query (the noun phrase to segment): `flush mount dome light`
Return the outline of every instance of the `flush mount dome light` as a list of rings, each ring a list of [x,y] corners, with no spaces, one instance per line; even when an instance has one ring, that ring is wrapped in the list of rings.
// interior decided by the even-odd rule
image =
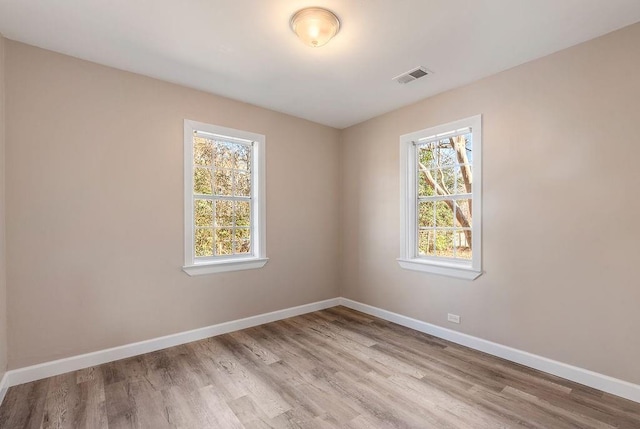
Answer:
[[[324,45],[339,32],[340,22],[336,15],[328,10],[316,7],[301,9],[293,15],[290,22],[291,28],[306,45],[313,47],[319,47]]]

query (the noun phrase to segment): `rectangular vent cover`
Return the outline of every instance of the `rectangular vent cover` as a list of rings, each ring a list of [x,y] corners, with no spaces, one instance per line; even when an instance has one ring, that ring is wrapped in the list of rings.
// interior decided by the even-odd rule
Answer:
[[[405,84],[411,82],[428,75],[432,74],[432,72],[424,67],[418,67],[393,78],[393,80],[401,84]]]

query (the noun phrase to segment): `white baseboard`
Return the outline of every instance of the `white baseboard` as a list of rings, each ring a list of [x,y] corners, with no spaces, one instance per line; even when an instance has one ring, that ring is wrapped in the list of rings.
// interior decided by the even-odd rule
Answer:
[[[341,305],[400,325],[480,351],[517,363],[591,387],[606,392],[640,403],[640,385],[635,384],[540,356],[452,330],[348,299],[340,297],[339,301]]]
[[[8,384],[8,379],[6,373],[5,373],[0,381],[0,405],[1,405],[3,401],[9,387]]]
[[[143,354],[223,334],[328,308],[339,305],[339,297],[327,300],[308,304],[223,323],[175,334],[75,356],[13,370],[7,371],[0,384],[0,394],[9,387],[113,361]]]
[[[640,385],[635,384],[519,350],[385,310],[344,298],[335,298],[237,320],[121,346],[31,366],[7,371],[0,382],[0,405],[9,387],[105,363],[167,348],[259,325],[340,305],[431,335],[533,368],[640,403]]]

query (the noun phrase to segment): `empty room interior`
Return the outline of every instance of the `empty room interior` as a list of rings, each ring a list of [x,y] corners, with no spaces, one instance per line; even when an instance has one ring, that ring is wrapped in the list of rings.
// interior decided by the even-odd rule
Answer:
[[[98,1],[0,0],[0,428],[640,428],[640,240],[640,132],[640,2],[636,0],[272,0]]]

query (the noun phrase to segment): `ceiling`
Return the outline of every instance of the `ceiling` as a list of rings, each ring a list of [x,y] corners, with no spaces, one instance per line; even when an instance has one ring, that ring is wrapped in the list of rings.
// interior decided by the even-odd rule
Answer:
[[[214,93],[338,128],[343,128],[397,108],[640,21],[640,0],[218,0],[0,0],[0,33],[11,39],[103,64]],[[322,6],[334,11],[341,20],[341,32],[328,44],[320,48],[310,48],[302,44],[289,28],[289,20],[294,11],[307,6]],[[425,66],[435,74],[405,85],[396,84],[392,78],[417,66]]]

